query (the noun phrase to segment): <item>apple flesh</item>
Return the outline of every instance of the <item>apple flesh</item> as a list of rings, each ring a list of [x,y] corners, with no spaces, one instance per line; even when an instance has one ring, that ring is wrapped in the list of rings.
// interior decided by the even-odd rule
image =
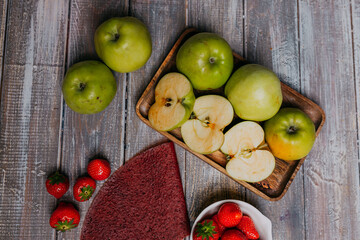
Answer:
[[[190,38],[182,45],[177,54],[176,59],[176,65],[178,70],[189,78],[194,88],[198,90],[209,90],[218,88],[225,84],[231,74],[233,67],[233,57],[231,48],[225,40],[216,34],[212,33],[198,33]]]
[[[101,24],[96,30],[94,38],[95,48],[98,55],[108,67],[115,71],[123,73],[135,71],[143,66],[149,60],[152,50],[152,46],[150,33],[144,24],[139,20],[133,17],[116,17],[108,20]]]
[[[184,141],[189,148],[196,152],[204,154],[209,154],[219,149],[223,143],[224,139],[223,129],[233,120],[234,112],[230,102],[226,98],[216,95],[205,95],[196,99],[193,110],[193,117],[182,125],[181,129],[181,133]]]
[[[225,136],[225,140],[221,148],[222,153],[228,154],[229,160],[226,166],[226,170],[230,176],[238,180],[241,180],[249,182],[257,182],[266,179],[273,171],[275,167],[275,159],[271,152],[269,152],[264,144],[264,131],[258,123],[250,121],[245,121],[236,125],[226,132]]]
[[[264,127],[266,140],[274,156],[283,160],[289,161],[301,159],[307,155],[311,150],[315,141],[316,134],[315,131],[315,126],[311,119],[302,111],[296,108],[283,108],[272,118],[265,122]]]
[[[155,89],[155,103],[149,108],[148,118],[152,126],[156,129],[160,131],[169,131],[179,127],[189,118],[193,109],[195,98],[191,84],[187,78],[183,75],[179,73],[168,73],[160,80]]]
[[[63,81],[62,90],[65,101],[72,110],[81,114],[92,114],[97,113],[103,110],[111,103],[116,93],[117,88],[115,79],[112,73],[108,67],[99,61],[84,61],[72,65],[67,72]]]
[[[230,78],[225,87],[225,94],[233,106],[236,114],[241,118],[245,120],[264,121],[274,116],[280,108],[282,103],[282,95],[280,79],[270,70],[262,66],[255,64],[248,64],[237,69]]]

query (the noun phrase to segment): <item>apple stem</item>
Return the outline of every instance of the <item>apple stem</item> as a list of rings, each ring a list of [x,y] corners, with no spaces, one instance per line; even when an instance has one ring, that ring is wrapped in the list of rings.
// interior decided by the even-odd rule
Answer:
[[[84,83],[80,83],[79,87],[81,92],[82,91],[85,89],[86,84]]]
[[[209,60],[209,61],[212,65],[215,61],[215,58],[214,57],[210,57]]]
[[[117,41],[119,38],[120,36],[117,32],[114,36],[114,37],[113,41]]]
[[[290,135],[291,134],[295,133],[297,129],[296,128],[295,126],[290,126],[287,131]]]
[[[269,144],[265,143],[261,145],[256,149],[261,149],[266,148],[269,146],[267,145]]]

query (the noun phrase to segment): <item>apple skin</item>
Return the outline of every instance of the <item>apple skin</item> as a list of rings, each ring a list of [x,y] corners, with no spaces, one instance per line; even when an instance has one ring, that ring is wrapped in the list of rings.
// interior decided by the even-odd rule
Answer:
[[[116,93],[117,88],[116,81],[112,73],[108,67],[99,61],[84,61],[72,65],[67,72],[63,81],[62,90],[65,101],[70,108],[74,111],[81,114],[92,114],[97,113],[105,109],[112,101]]]
[[[289,161],[296,160],[303,158],[310,152],[315,141],[316,136],[314,123],[312,121],[304,112],[296,108],[283,108],[273,117],[264,123],[265,138],[274,156],[283,160]]]
[[[225,94],[233,106],[236,114],[241,118],[245,120],[260,121],[268,120],[276,114],[280,108],[282,103],[282,95],[280,79],[270,70],[260,65],[254,64],[248,64],[237,69],[230,78],[225,87]]]
[[[121,73],[132,72],[142,67],[147,62],[151,55],[152,49],[152,45],[150,33],[144,24],[139,20],[133,17],[116,17],[108,20],[101,24],[96,30],[94,39],[96,52],[106,65],[113,70]]]
[[[232,50],[228,43],[222,38],[216,34],[212,33],[198,33],[187,40],[181,47],[176,57],[176,65],[178,70],[189,78],[194,88],[198,90],[209,90],[218,88],[225,84],[231,74],[233,67],[233,59]]]

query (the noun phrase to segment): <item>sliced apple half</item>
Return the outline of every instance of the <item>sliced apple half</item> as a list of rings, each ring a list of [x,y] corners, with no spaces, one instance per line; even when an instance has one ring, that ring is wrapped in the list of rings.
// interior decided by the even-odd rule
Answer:
[[[204,154],[209,154],[219,149],[224,141],[223,129],[230,124],[234,116],[234,111],[230,102],[224,97],[216,95],[205,95],[196,99],[193,110],[193,115],[190,120],[186,121],[181,128],[181,133],[184,141],[189,148],[196,152]]]
[[[151,124],[156,130],[163,131],[169,131],[179,127],[186,121],[188,120],[192,112],[195,100],[192,86],[189,80],[183,75],[179,73],[169,73],[160,79],[160,80],[155,89],[155,102],[150,108],[148,114],[148,118]]]
[[[262,128],[258,123],[250,121],[245,121],[236,125],[226,132],[224,142],[221,148],[222,153],[228,154],[229,160],[226,166],[226,170],[230,176],[238,180],[241,180],[249,182],[257,182],[266,179],[273,171],[275,167],[275,159],[272,153],[266,149],[267,145],[264,142],[264,132]]]

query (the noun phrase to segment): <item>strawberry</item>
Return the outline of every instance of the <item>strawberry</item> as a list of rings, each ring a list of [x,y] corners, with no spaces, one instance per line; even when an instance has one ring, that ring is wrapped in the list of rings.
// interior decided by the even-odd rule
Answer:
[[[88,173],[94,180],[103,180],[107,179],[110,175],[111,174],[111,170],[109,162],[103,159],[95,159],[89,162],[87,169]]]
[[[62,197],[67,191],[69,188],[69,181],[67,177],[57,171],[48,177],[46,181],[46,188],[48,192],[48,193],[52,195],[58,199]]]
[[[221,238],[221,240],[248,240],[248,239],[243,233],[236,229],[228,229],[230,230],[226,230],[223,234]]]
[[[240,208],[237,204],[229,202],[230,203],[226,203],[221,206],[218,212],[218,219],[220,223],[224,226],[228,228],[234,227],[239,224],[240,221],[242,217],[242,213]]]
[[[96,183],[92,178],[88,177],[82,177],[78,179],[77,180],[73,188],[73,193],[74,197],[76,200],[81,202],[89,200],[93,194],[96,188]]]
[[[259,235],[256,229],[252,219],[248,216],[243,216],[240,222],[236,227],[240,230],[246,235],[248,239],[258,239],[259,237]]]
[[[220,236],[218,228],[218,226],[214,221],[210,219],[207,219],[197,224],[195,228],[193,239],[194,240],[218,240]]]
[[[212,219],[218,226],[218,228],[220,236],[221,237],[223,233],[226,229],[226,227],[221,224],[218,219],[218,215],[217,214],[213,216]]]
[[[60,202],[57,208],[52,214],[49,222],[51,227],[63,232],[71,229],[77,227],[80,221],[80,215],[73,205],[74,204],[64,202]]]

